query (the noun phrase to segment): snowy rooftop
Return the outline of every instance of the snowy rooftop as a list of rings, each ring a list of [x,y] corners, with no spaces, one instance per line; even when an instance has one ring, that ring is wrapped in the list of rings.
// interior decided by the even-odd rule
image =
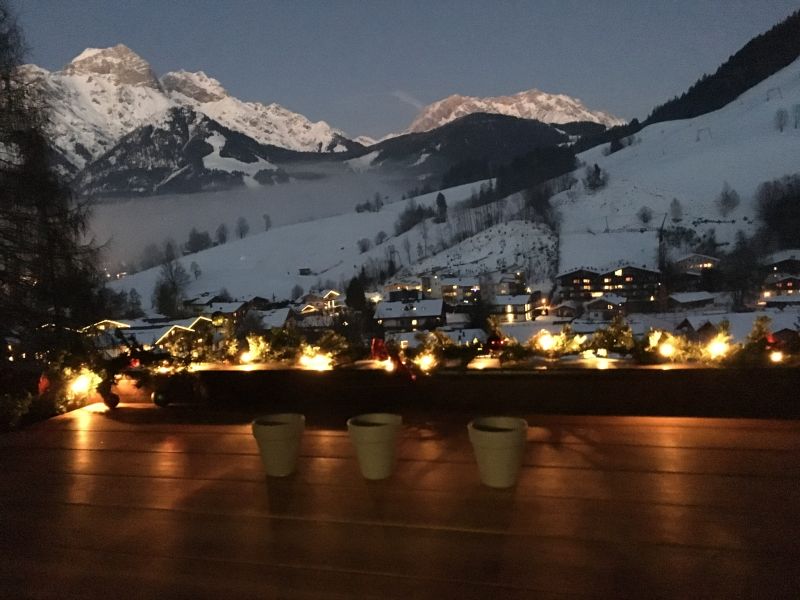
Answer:
[[[499,295],[495,296],[493,304],[496,306],[509,305],[513,305],[517,306],[529,304],[531,301],[531,296],[527,293],[522,295]]]
[[[439,279],[442,287],[454,286],[461,287],[468,287],[470,288],[479,286],[479,281],[477,277],[443,277]]]
[[[613,294],[606,294],[602,296],[594,299],[587,303],[587,306],[591,305],[598,302],[603,302],[608,304],[621,305],[625,304],[627,302],[627,298],[625,297]]]
[[[262,326],[267,329],[280,328],[284,326],[291,310],[289,307],[264,311],[255,311],[257,315],[261,317]]]
[[[715,295],[708,292],[701,291],[697,292],[672,293],[668,298],[682,304],[685,303],[690,303],[709,300],[712,301],[715,299]]]
[[[561,236],[559,246],[559,275],[580,269],[586,269],[605,272],[624,265],[658,271],[658,232],[648,230],[642,231],[622,231],[603,233],[566,233]]]
[[[377,319],[396,318],[411,317],[425,317],[438,316],[442,314],[443,306],[443,301],[440,299],[429,299],[409,303],[401,302],[381,302],[377,305],[374,317]]]
[[[768,256],[764,260],[764,264],[769,265],[788,260],[800,260],[800,249],[786,249],[774,253]]]
[[[699,315],[687,316],[685,320],[696,331],[708,324],[717,328],[722,321],[728,321],[730,328],[730,334],[735,342],[744,342],[751,331],[755,320],[761,316],[768,316],[771,321],[769,327],[771,331],[779,331],[785,329],[798,330],[798,323],[800,323],[800,311],[788,309],[784,310],[762,311],[747,313],[717,313],[709,315]]]

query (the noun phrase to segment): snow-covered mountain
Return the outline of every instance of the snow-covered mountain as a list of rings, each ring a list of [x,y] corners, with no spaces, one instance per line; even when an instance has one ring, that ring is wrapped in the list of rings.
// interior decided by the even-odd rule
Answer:
[[[74,188],[83,194],[100,196],[142,194],[181,193],[230,188],[244,185],[252,187],[282,182],[288,179],[288,175],[270,161],[275,153],[287,153],[284,149],[260,144],[248,136],[232,130],[205,115],[187,107],[172,107],[152,124],[139,127],[123,136],[109,151],[83,169],[74,182]]]
[[[313,122],[276,104],[267,105],[244,102],[229,95],[218,82],[202,73],[168,72],[160,82],[148,63],[125,45],[120,44],[110,48],[85,50],[61,70],[52,72],[33,65],[22,66],[23,74],[50,109],[50,126],[56,148],[63,156],[68,165],[65,169],[72,175],[109,150],[126,134],[139,127],[152,124],[162,118],[168,109],[178,106],[186,106],[206,114],[223,125],[246,134],[261,143],[297,150],[317,152],[345,150],[351,142],[340,132],[323,122]]]
[[[534,89],[507,96],[483,98],[453,95],[433,103],[423,108],[409,127],[407,132],[421,132],[431,130],[468,114],[479,113],[501,114],[526,119],[532,119],[547,123],[592,122],[603,124],[608,127],[624,124],[625,121],[607,113],[588,109],[580,100],[561,94],[550,94]]]
[[[178,71],[165,74],[161,79],[161,84],[171,99],[179,105],[188,106],[207,115],[228,128],[244,133],[259,142],[299,151],[325,151],[340,152],[348,150],[353,143],[340,131],[333,129],[325,121],[314,122],[275,103],[267,105],[256,102],[245,102],[230,95],[217,80],[208,76],[203,71],[195,72]]]

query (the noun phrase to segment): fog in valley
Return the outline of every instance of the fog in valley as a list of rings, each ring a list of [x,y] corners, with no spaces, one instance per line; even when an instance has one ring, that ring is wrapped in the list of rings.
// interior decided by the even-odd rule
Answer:
[[[150,244],[162,245],[166,239],[173,239],[179,246],[185,243],[192,228],[208,232],[214,240],[217,228],[223,223],[227,226],[229,240],[235,239],[237,221],[243,216],[249,226],[249,236],[265,231],[265,214],[269,216],[273,228],[304,221],[355,211],[356,204],[363,203],[380,193],[385,203],[399,200],[404,191],[411,187],[409,182],[373,173],[344,173],[339,172],[317,180],[294,180],[284,184],[217,192],[99,200],[93,204],[91,232],[97,243],[103,245],[103,263],[112,273],[123,263],[129,268],[138,265],[143,249]]]

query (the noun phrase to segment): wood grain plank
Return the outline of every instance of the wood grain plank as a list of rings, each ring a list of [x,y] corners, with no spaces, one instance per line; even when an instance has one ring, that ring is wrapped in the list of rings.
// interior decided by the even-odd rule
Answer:
[[[518,536],[494,536],[470,532],[422,530],[347,523],[291,522],[213,515],[189,515],[177,512],[67,505],[55,510],[43,511],[42,519],[15,520],[16,526],[1,547],[7,551],[20,546],[36,547],[44,543],[119,553],[129,548],[148,549],[154,556],[197,558],[241,563],[256,562],[275,567],[285,566],[431,579],[443,577],[462,582],[497,585],[585,594],[600,586],[613,596],[641,597],[654,589],[691,590],[712,589],[724,597],[744,588],[774,589],[776,573],[795,578],[798,572],[794,556],[775,551],[759,554],[713,549],[627,544],[614,544]]]

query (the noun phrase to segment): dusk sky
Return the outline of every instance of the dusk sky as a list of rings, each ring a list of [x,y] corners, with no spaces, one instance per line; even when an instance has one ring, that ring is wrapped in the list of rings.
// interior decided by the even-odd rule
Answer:
[[[645,117],[653,106],[681,93],[703,73],[712,71],[753,36],[766,30],[798,8],[798,0],[597,0],[542,0],[523,2],[448,0],[272,2],[252,0],[16,0],[30,50],[29,61],[55,71],[87,47],[103,47],[123,43],[149,61],[158,75],[171,70],[202,70],[221,81],[231,94],[245,100],[277,102],[314,120],[322,119],[352,135],[380,135],[405,129],[421,106],[454,93],[479,96],[504,95],[532,88],[579,97],[589,108],[605,110],[624,118]]]

